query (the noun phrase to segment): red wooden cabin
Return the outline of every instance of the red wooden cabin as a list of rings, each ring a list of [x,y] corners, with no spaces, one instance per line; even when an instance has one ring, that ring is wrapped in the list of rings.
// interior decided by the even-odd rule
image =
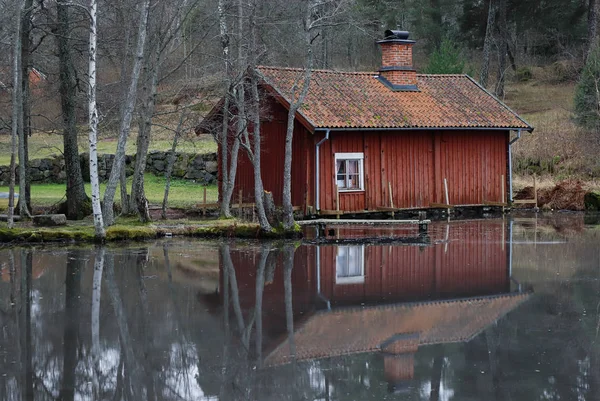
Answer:
[[[308,94],[296,117],[293,141],[292,204],[309,215],[338,210],[348,213],[375,211],[387,208],[428,208],[448,203],[454,205],[478,205],[507,202],[510,191],[510,153],[511,131],[533,131],[531,126],[467,75],[418,75],[412,64],[412,49],[414,41],[409,40],[406,32],[388,31],[384,40],[379,41],[382,52],[382,65],[378,72],[344,72],[328,70],[313,70]],[[265,191],[272,191],[276,205],[282,203],[284,151],[287,115],[294,83],[302,82],[303,69],[259,67],[264,94],[262,105],[262,173]],[[253,171],[250,161],[241,149],[238,167],[235,194],[242,192],[244,202],[252,202],[254,197]],[[217,130],[222,104],[218,104],[197,131]],[[444,180],[449,193],[446,200]]]

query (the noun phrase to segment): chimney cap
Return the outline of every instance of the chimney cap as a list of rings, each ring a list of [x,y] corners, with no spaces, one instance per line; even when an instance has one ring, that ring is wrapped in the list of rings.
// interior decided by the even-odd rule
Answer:
[[[410,34],[408,31],[396,30],[386,30],[384,39],[377,41],[378,44],[391,42],[396,43],[403,43],[412,44],[416,42],[408,39]]]
[[[386,30],[385,33],[385,39],[393,39],[408,40],[409,36],[410,33],[408,31],[394,30]]]

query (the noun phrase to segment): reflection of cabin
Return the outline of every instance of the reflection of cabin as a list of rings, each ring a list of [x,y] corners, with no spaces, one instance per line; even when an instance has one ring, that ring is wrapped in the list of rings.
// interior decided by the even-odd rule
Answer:
[[[527,293],[511,292],[510,262],[510,247],[505,245],[508,227],[502,222],[466,221],[432,225],[432,246],[366,245],[318,246],[304,245],[296,250],[291,278],[293,298],[295,359],[307,360],[374,351],[383,352],[387,379],[392,383],[412,378],[414,355],[420,345],[468,341],[527,298]],[[262,340],[266,366],[276,366],[291,361],[289,339],[286,331],[284,271],[281,256],[267,273],[263,296],[262,318],[265,334]],[[249,311],[255,306],[256,270],[259,249],[253,251],[232,248],[231,255],[236,275],[242,309]]]
[[[481,205],[491,202],[504,202],[508,193],[510,138],[511,131],[532,131],[533,128],[471,78],[465,75],[418,75],[413,65],[412,49],[414,41],[408,39],[408,32],[388,31],[381,42],[382,62],[378,72],[313,71],[306,99],[295,116],[291,194],[293,205],[310,214],[330,214],[337,210],[349,213],[384,210],[388,208],[430,208],[448,202],[454,205]],[[259,67],[257,71],[261,79],[261,88],[264,94],[261,104],[262,166],[264,189],[272,192],[276,204],[282,205],[284,151],[288,109],[294,95],[292,90],[302,79],[304,70],[278,67]],[[244,151],[239,152],[235,194],[242,190],[244,202],[253,202],[254,192],[252,165]],[[197,129],[197,133],[221,133],[223,100],[209,114]],[[231,139],[239,135],[232,120]],[[444,181],[447,181],[449,199],[445,200]]]

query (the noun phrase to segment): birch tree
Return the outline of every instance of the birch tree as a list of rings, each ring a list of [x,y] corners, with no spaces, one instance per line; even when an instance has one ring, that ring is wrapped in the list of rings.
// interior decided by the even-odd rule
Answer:
[[[106,236],[100,201],[100,191],[98,171],[97,148],[98,118],[98,113],[96,101],[96,74],[97,42],[97,0],[90,0],[89,12],[90,22],[89,53],[89,68],[88,72],[89,78],[88,92],[89,134],[89,164],[93,215],[95,234],[96,238],[102,240]]]
[[[107,186],[104,194],[103,217],[107,226],[113,225],[115,220],[113,207],[114,205],[114,198],[121,174],[124,168],[126,143],[130,132],[131,123],[137,97],[137,88],[144,57],[148,18],[149,14],[150,4],[150,0],[144,0],[140,6],[140,12],[137,43],[134,64],[120,126],[116,152]]]
[[[20,82],[21,67],[20,62],[21,51],[20,53],[21,37],[20,33],[21,25],[21,16],[23,9],[23,3],[21,0],[15,8],[15,29],[13,41],[13,66],[12,70],[13,74],[12,109],[11,149],[10,172],[9,194],[8,217],[8,228],[14,228],[14,205],[15,191],[16,167],[17,139],[19,136],[21,109],[22,104],[20,94],[21,87]]]

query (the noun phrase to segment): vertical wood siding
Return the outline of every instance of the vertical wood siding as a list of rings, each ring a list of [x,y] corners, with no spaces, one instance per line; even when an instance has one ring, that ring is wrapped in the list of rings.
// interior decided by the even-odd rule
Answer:
[[[446,178],[448,183],[449,203],[456,205],[482,204],[486,201],[501,202],[502,188],[504,186],[504,202],[506,199],[507,167],[507,132],[453,132],[441,134],[440,146],[441,166],[441,175],[436,181],[436,185],[443,187],[443,179]]]
[[[389,131],[371,132],[350,131],[331,133],[329,141],[322,146],[320,176],[321,210],[336,210],[335,181],[335,152],[364,152],[364,175],[365,191],[340,194],[340,210],[348,212],[375,210],[379,207],[391,207],[389,189],[391,183],[394,207],[401,208],[428,208],[433,203],[445,203],[444,178],[448,179],[449,203],[456,205],[479,205],[486,201],[501,202],[502,185],[506,200],[507,186],[507,145],[508,133],[503,131],[451,131],[443,133],[434,131]]]
[[[269,110],[264,121],[262,121],[261,166],[264,190],[272,193],[276,205],[281,205],[283,197],[283,183],[287,111],[279,104],[268,98],[265,107]],[[301,124],[296,122],[295,131],[293,139],[292,170],[292,202],[294,206],[303,206],[307,191],[307,174],[306,151],[312,138]],[[254,203],[254,183],[253,168],[245,150],[240,147],[238,166],[234,193],[232,204],[237,203],[240,189],[243,193],[243,202]],[[236,135],[233,129],[229,135]]]

